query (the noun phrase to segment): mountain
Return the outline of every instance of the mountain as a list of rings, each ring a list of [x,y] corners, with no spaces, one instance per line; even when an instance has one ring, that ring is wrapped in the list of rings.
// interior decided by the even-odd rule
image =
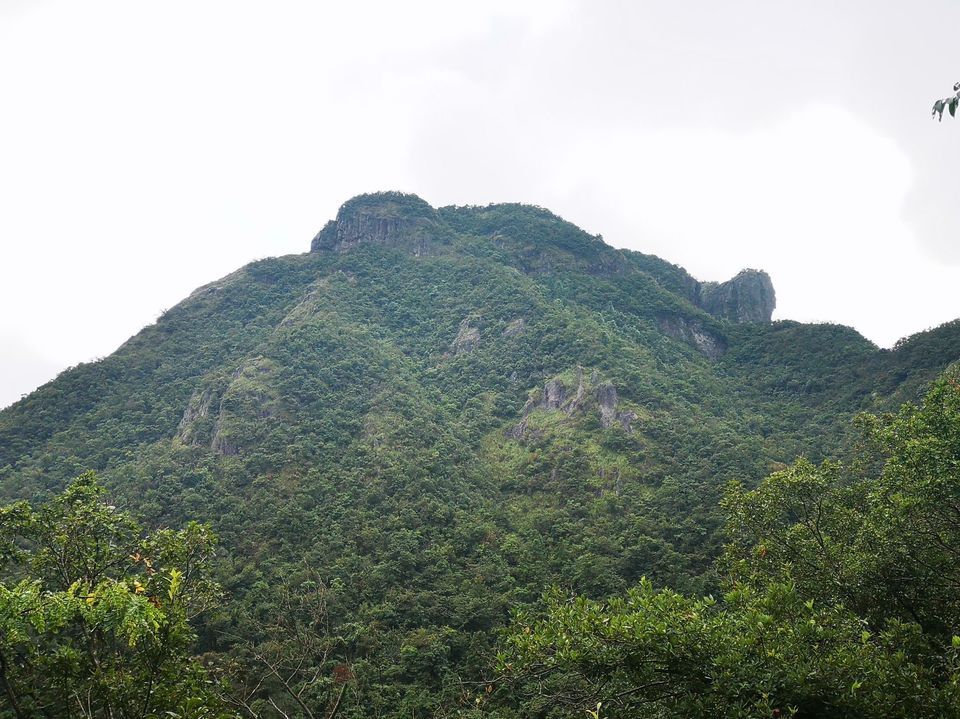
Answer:
[[[944,367],[960,357],[960,322],[951,323],[880,350],[849,327],[771,320],[776,294],[767,273],[747,269],[724,283],[699,282],[683,269],[651,255],[616,249],[542,208],[517,204],[435,208],[412,194],[379,193],[352,198],[315,236],[307,253],[257,261],[197,290],[102,361],[77,366],[0,413],[0,495],[7,499],[45,497],[85,470],[96,470],[117,502],[160,527],[193,519],[209,522],[220,537],[219,577],[230,599],[202,627],[203,650],[257,665],[244,647],[267,640],[301,647],[301,633],[272,633],[285,596],[322,586],[324,647],[317,676],[349,676],[352,688],[340,706],[341,716],[434,716],[457,703],[459,683],[480,676],[495,633],[513,608],[532,602],[551,584],[597,598],[620,592],[644,578],[701,594],[717,586],[711,565],[720,548],[718,498],[726,482],[737,479],[750,485],[795,457],[842,456],[851,445],[850,418],[860,410],[883,411],[916,396]],[[337,684],[316,686],[314,706],[325,707]]]

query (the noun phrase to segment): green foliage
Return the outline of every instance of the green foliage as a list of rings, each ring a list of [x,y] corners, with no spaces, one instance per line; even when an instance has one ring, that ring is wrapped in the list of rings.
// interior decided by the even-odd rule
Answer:
[[[735,717],[897,717],[946,716],[956,705],[960,675],[953,651],[940,662],[930,662],[931,645],[915,626],[892,622],[876,634],[865,631],[861,619],[843,608],[804,601],[793,585],[773,583],[760,590],[739,585],[720,599],[691,599],[668,590],[657,590],[646,579],[624,597],[601,602],[549,593],[541,610],[516,613],[513,628],[499,656],[500,693],[524,700],[522,715],[556,717],[579,716],[600,703],[605,717],[677,717],[704,716]]]
[[[960,578],[960,481],[960,386],[956,367],[942,375],[919,406],[905,405],[895,414],[861,416],[857,421],[864,435],[863,450],[849,464],[825,463],[819,466],[803,461],[773,475],[750,493],[735,486],[727,498],[732,537],[727,559],[736,575],[762,582],[792,577],[805,595],[820,602],[842,603],[878,627],[891,618],[918,623],[926,633],[946,641],[960,632],[960,602],[956,591]]]
[[[953,87],[955,95],[940,99],[934,103],[932,111],[932,116],[937,118],[941,122],[944,109],[948,110],[952,118],[956,115],[957,108],[960,103],[960,83],[955,83]]]
[[[956,590],[960,573],[960,522],[960,372],[951,369],[935,384],[919,407],[906,405],[896,414],[858,418],[866,440],[851,463],[801,461],[772,475],[750,492],[735,484],[725,499],[730,540],[723,562],[726,589],[721,599],[694,599],[669,590],[658,590],[646,579],[624,596],[603,602],[551,591],[540,608],[517,610],[498,657],[501,691],[490,700],[520,705],[523,716],[578,717],[600,705],[605,716],[842,717],[956,717],[960,699],[960,614]]]
[[[414,218],[419,217],[432,218],[437,214],[432,206],[416,195],[394,191],[383,191],[360,195],[350,199],[342,205],[338,213],[339,219],[350,218],[365,210],[372,210],[381,216],[408,218]]]
[[[91,473],[77,478],[62,495],[35,509],[23,502],[0,509],[0,706],[0,716],[158,717],[163,716],[213,717],[222,715],[203,669],[188,654],[195,637],[188,621],[218,596],[215,587],[204,574],[214,539],[204,526],[192,523],[180,531],[162,530],[148,534],[127,515],[102,501],[103,491]]]

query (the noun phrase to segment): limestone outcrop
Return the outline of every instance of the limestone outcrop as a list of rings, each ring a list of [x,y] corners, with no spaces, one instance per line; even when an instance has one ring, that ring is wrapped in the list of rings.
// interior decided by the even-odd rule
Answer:
[[[664,315],[659,318],[658,324],[661,330],[669,336],[689,344],[710,359],[717,360],[726,350],[726,341],[722,336],[705,327],[701,321],[681,316]]]
[[[575,384],[562,377],[554,378],[546,382],[541,390],[533,392],[524,407],[521,421],[506,431],[506,436],[516,439],[525,438],[529,428],[528,417],[537,410],[552,412],[561,412],[569,416],[588,413],[595,410],[602,428],[607,429],[619,423],[625,431],[633,431],[632,423],[639,418],[634,411],[621,409],[618,395],[615,387],[611,382],[601,380],[599,374],[594,370],[589,380],[585,379],[583,367],[576,367]]]
[[[776,303],[775,291],[769,275],[764,270],[746,269],[724,283],[707,282],[701,283],[698,288],[697,304],[707,312],[714,316],[738,323],[751,322],[770,322]]]
[[[404,247],[416,255],[429,254],[434,245],[442,241],[445,234],[434,208],[417,196],[394,192],[381,192],[354,197],[342,205],[335,220],[329,221],[314,238],[311,244],[311,252],[344,252],[363,244]]]

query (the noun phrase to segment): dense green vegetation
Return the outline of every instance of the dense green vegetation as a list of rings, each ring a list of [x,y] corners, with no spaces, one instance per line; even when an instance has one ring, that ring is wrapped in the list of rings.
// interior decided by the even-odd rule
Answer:
[[[336,712],[343,717],[455,715],[492,662],[497,633],[517,606],[532,606],[549,585],[596,600],[625,594],[643,578],[693,597],[719,591],[722,579],[714,565],[723,548],[722,488],[733,479],[748,487],[800,456],[845,458],[854,445],[849,419],[862,410],[882,411],[917,396],[960,352],[960,325],[947,325],[881,351],[848,328],[787,322],[735,324],[707,313],[696,304],[698,282],[679,267],[640,253],[618,251],[543,209],[519,205],[433,209],[417,198],[389,193],[356,198],[320,233],[312,253],[258,261],[198,290],[101,362],[75,367],[0,414],[0,498],[45,503],[86,470],[95,470],[116,504],[155,528],[206,522],[221,540],[210,569],[228,599],[197,619],[198,645],[233,687],[234,709],[249,716]]]
[[[147,533],[134,520],[101,500],[102,490],[89,472],[75,480],[61,496],[35,509],[23,501],[0,510],[0,646],[0,711],[21,719],[28,717],[218,717],[221,705],[203,667],[190,657],[195,638],[189,621],[217,599],[217,589],[204,574],[214,542],[207,529],[194,523],[177,532],[166,530]]]
[[[960,372],[953,370],[936,383],[920,407],[906,405],[896,414],[860,417],[865,442],[848,463],[828,461],[816,466],[805,459],[771,475],[752,491],[734,483],[725,500],[729,541],[722,563],[722,596],[691,598],[644,580],[624,596],[601,602],[552,591],[538,610],[519,610],[499,656],[501,690],[496,697],[481,697],[481,703],[521,704],[523,716],[580,717],[593,710],[605,717],[789,717],[947,717],[960,715],[960,520]]]

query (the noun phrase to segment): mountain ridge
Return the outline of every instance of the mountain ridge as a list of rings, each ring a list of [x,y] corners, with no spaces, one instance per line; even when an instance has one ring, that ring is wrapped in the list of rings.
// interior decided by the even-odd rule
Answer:
[[[509,228],[497,225],[497,217],[505,210],[526,213],[529,220],[552,226],[559,245],[548,247],[510,247],[508,252],[516,267],[527,273],[550,273],[563,258],[568,260],[567,267],[580,266],[587,271],[600,275],[612,275],[628,271],[638,266],[627,258],[633,255],[651,257],[607,245],[599,235],[592,236],[545,208],[517,203],[500,203],[483,206],[447,206],[435,209],[417,195],[397,192],[377,192],[357,196],[342,204],[335,220],[330,220],[311,242],[310,252],[345,252],[362,243],[404,247],[417,256],[448,247],[450,231],[454,228],[507,249]],[[725,282],[702,282],[695,279],[681,267],[662,267],[663,277],[672,270],[676,277],[672,278],[674,290],[679,279],[682,294],[698,307],[715,316],[737,322],[751,321],[769,322],[776,305],[774,288],[768,274],[764,270],[745,269]]]

